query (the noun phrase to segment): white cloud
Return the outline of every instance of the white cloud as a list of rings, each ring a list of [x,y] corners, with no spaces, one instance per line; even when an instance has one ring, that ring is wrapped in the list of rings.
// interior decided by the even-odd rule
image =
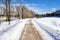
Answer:
[[[34,4],[25,4],[26,7],[28,7],[28,9],[33,11],[39,14],[46,14],[48,12],[46,12],[42,9],[37,6],[47,6],[45,4],[43,5],[36,4],[32,3]],[[14,6],[19,6],[19,4],[11,4]]]
[[[58,9],[56,8],[52,8],[46,13],[51,13],[56,11]]]
[[[57,10],[57,8],[52,8],[51,11],[53,12]]]
[[[40,5],[36,4],[25,4],[28,8],[29,9],[39,14],[45,14],[47,12],[43,11],[43,9],[36,7]],[[42,6],[43,6],[43,5],[42,4]]]
[[[26,6],[36,7],[45,6],[47,5],[45,4],[38,4],[32,3],[34,4],[26,4]]]

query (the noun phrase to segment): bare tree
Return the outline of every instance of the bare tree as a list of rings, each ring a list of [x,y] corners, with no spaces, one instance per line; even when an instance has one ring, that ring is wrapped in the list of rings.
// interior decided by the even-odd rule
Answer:
[[[9,21],[9,25],[10,23],[10,4],[11,0],[0,0],[0,3],[4,4],[6,7],[6,21]]]
[[[18,6],[16,6],[17,14],[17,16],[20,20],[20,7]]]
[[[23,0],[16,0],[19,5],[20,3],[20,11],[21,9],[20,14],[21,18],[23,18]]]

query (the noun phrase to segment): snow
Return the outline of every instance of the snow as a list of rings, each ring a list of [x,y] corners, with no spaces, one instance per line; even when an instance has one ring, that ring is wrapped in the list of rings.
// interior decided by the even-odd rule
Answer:
[[[54,17],[47,17],[45,18],[38,18],[40,19],[35,18],[32,20],[35,20],[36,24],[39,25],[40,28],[44,30],[44,31],[50,35],[50,36],[47,37],[50,37],[51,36],[54,40],[60,40],[60,21],[59,23],[60,19],[60,18]],[[36,28],[37,28],[37,27],[36,26]]]
[[[11,23],[12,24],[8,25],[8,22],[5,22],[1,23],[1,24],[0,27],[1,25],[0,30],[0,40],[19,40],[19,39],[21,35],[21,33],[24,27],[25,23],[27,20],[28,19],[23,19],[25,20],[17,20],[11,21]]]
[[[60,21],[59,23],[60,19],[60,18],[54,17],[45,17],[47,18],[43,18],[36,20],[38,21],[42,24],[48,27],[50,27],[56,30],[60,30]]]
[[[47,17],[43,18],[34,18],[33,17],[32,22],[40,34],[43,39],[44,40],[60,40],[60,18],[54,17]],[[22,19],[24,20],[20,19],[22,20],[16,19],[15,21],[15,19],[11,21],[10,26],[8,23],[10,22],[7,22],[3,21],[0,25],[0,40],[19,40],[19,39],[21,36],[21,34],[24,28],[24,26],[27,20],[30,20],[28,19]]]
[[[44,40],[49,40],[47,39],[51,40],[55,40],[47,33],[45,33],[47,32],[43,30],[40,26],[40,25],[37,24],[34,20],[33,18],[32,22],[35,26],[39,33],[43,39]]]
[[[0,20],[5,20],[7,18],[5,17],[0,17]]]

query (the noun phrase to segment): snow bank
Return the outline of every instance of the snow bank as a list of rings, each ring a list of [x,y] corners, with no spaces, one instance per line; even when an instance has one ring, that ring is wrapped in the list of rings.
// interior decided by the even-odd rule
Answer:
[[[9,22],[5,22],[5,21],[0,24],[0,32],[4,30],[6,30],[13,26],[19,22],[19,20],[14,20],[10,22],[10,25]]]
[[[0,35],[0,40],[19,40],[19,38],[21,35],[21,33],[24,27],[25,23],[27,20],[27,19],[23,21],[21,19],[19,22],[19,23],[14,26],[12,26],[12,28],[7,31],[2,35]],[[20,22],[21,20],[22,22]],[[11,23],[11,25],[12,25],[12,24]]]
[[[50,27],[56,30],[59,30],[60,32],[60,18],[54,17],[45,17],[47,18],[43,18],[37,19],[37,21],[44,25],[48,27]]]
[[[41,26],[37,24],[34,20],[33,18],[32,22],[35,26],[37,30],[38,30],[40,34],[43,39],[44,40],[54,40],[49,34],[40,27]]]
[[[42,29],[43,29],[56,40],[60,40],[60,24],[59,20],[60,22],[60,18],[54,17],[48,17],[46,18],[34,19],[40,26]]]

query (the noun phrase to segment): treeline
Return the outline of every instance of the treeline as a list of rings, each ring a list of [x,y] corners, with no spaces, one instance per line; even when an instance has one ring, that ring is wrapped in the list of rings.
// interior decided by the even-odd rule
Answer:
[[[60,17],[60,10],[58,10],[52,13],[40,14],[42,15],[37,14],[34,16],[39,18],[42,17]]]
[[[5,20],[9,22],[10,25],[10,20],[11,22],[12,18],[14,18],[14,17],[19,19],[28,18],[32,18],[34,16],[34,12],[31,10],[29,10],[26,6],[25,8],[25,4],[21,1],[23,0],[15,0],[18,5],[14,6],[16,5],[11,4],[12,0],[0,0],[0,4],[3,4],[1,5],[3,6],[0,5],[0,18],[5,17],[3,18],[7,18]],[[1,21],[1,20],[0,19],[0,21]]]
[[[34,13],[31,9],[30,11],[25,5],[23,8],[23,12],[20,8],[22,7],[15,5],[16,6],[11,5],[10,12],[11,19],[12,17],[16,17],[20,19],[23,17],[24,18],[30,18],[34,17],[35,13],[35,11]],[[3,16],[1,17],[6,16],[4,17],[8,16],[6,14],[6,8],[2,7],[0,7],[1,11],[0,9],[0,16]]]

